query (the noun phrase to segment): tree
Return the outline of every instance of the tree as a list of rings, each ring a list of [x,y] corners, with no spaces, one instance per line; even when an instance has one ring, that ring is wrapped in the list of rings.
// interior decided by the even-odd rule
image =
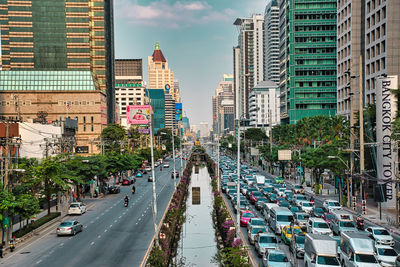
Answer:
[[[246,139],[246,140],[250,140],[254,142],[257,142],[268,139],[265,133],[262,129],[258,128],[250,128],[244,131],[244,135]]]
[[[34,196],[30,194],[21,194],[16,197],[14,212],[19,215],[22,219],[26,220],[30,219],[31,218],[35,215],[40,212],[39,200]],[[22,227],[20,227],[20,230],[22,230]],[[22,220],[20,221],[22,224]]]
[[[106,152],[115,151],[120,151],[121,145],[121,141],[125,139],[126,135],[126,131],[121,125],[117,124],[112,124],[103,129],[103,130],[100,136],[104,142]]]

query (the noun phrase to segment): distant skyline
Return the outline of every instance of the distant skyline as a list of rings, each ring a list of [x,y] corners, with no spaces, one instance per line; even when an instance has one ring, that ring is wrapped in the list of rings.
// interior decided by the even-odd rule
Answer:
[[[153,53],[155,42],[159,41],[161,50],[168,61],[170,67],[174,72],[174,77],[179,80],[184,111],[190,120],[190,124],[200,124],[200,122],[208,122],[211,126],[212,118],[212,97],[218,84],[222,79],[224,74],[233,74],[233,60],[232,49],[237,43],[238,32],[233,23],[237,17],[247,17],[254,13],[263,14],[268,0],[210,0],[206,1],[146,0],[114,0],[115,58],[143,58],[143,64],[144,78],[147,83],[147,57]]]

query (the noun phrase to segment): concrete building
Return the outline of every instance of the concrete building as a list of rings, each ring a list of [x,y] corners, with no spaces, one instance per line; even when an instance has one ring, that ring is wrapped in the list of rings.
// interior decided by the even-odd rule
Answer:
[[[209,137],[209,126],[207,122],[200,122],[199,129],[200,133],[200,137],[202,138],[207,137]]]
[[[158,41],[155,45],[154,51],[152,55],[148,57],[148,88],[155,89],[164,89],[165,93],[169,93],[176,99],[174,88],[174,75],[173,70],[169,69],[168,62],[164,56],[161,50]],[[170,90],[165,90],[166,85],[170,86]]]
[[[280,105],[279,88],[277,84],[272,81],[263,81],[256,85],[250,94],[250,126],[257,128],[265,128],[271,126],[280,125]]]
[[[235,119],[240,117],[241,111],[242,109],[243,111],[243,102],[240,102],[241,91],[239,89],[240,81],[239,77],[240,69],[240,48],[238,47],[234,47],[233,50],[233,72],[234,77],[233,81],[234,95],[235,118]]]
[[[2,103],[0,110],[0,114],[4,116],[21,116],[23,121],[35,118],[38,113],[46,113],[48,120],[54,121],[62,117],[78,118],[77,144],[87,144],[98,137],[104,127],[115,120],[114,73],[113,10],[112,1],[101,0],[63,1],[44,0],[38,1],[16,1],[0,0],[0,20],[2,59],[2,68],[0,82],[0,99]]]
[[[263,76],[265,81],[268,80],[279,83],[279,9],[278,0],[271,0],[267,5],[265,10],[264,17],[264,74]]]
[[[307,2],[298,2],[294,0],[281,0],[280,5],[280,85],[281,122],[287,124],[293,124],[304,117],[310,117],[318,115],[335,115],[336,111],[336,82],[337,78],[336,73],[336,42],[337,38],[336,33],[336,17],[337,11],[336,4],[336,0],[328,0],[315,4],[311,4]]]
[[[223,79],[219,82],[217,87],[215,91],[215,95],[212,99],[213,103],[213,129],[214,133],[220,134],[224,134],[224,129],[228,128],[227,132],[233,130],[235,109],[234,106],[234,99],[233,78],[234,78],[232,74],[224,74]]]
[[[249,96],[250,92],[256,84],[263,80],[264,72],[264,43],[263,39],[264,33],[264,15],[256,14],[249,18],[237,18],[233,24],[237,26],[239,34],[238,37],[238,45],[239,51],[234,50],[235,54],[235,61],[234,68],[235,81],[238,80],[237,91],[237,100],[235,104],[238,105],[237,117],[248,114],[249,110]],[[237,70],[235,64],[239,64]]]
[[[145,92],[146,86],[143,80],[142,72],[142,59],[115,59],[115,83],[115,97],[121,119],[121,126],[128,127],[126,119],[126,111],[128,105],[145,105]]]
[[[175,120],[175,101],[173,98],[171,94],[165,94],[165,128],[171,129],[177,129],[177,123]]]
[[[381,75],[385,74],[389,76],[392,75],[400,75],[400,1],[367,0],[365,7],[365,73],[364,77],[365,81],[365,103],[368,104],[375,103],[376,86],[376,78]]]

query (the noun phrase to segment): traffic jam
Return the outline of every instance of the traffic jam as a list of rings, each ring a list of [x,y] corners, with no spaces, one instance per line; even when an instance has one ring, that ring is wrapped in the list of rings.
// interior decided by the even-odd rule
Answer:
[[[251,248],[254,258],[257,258],[260,266],[304,266],[308,267],[321,266],[366,266],[400,266],[400,256],[394,249],[395,241],[391,233],[382,227],[364,225],[364,221],[357,216],[345,210],[337,200],[331,199],[324,199],[317,204],[313,196],[306,195],[303,186],[287,182],[281,177],[268,178],[258,170],[245,164],[240,165],[240,193],[237,192],[237,162],[226,156],[220,156],[221,188],[236,218],[238,211],[240,215],[240,225],[242,232]],[[238,209],[237,201],[239,201],[239,210]]]

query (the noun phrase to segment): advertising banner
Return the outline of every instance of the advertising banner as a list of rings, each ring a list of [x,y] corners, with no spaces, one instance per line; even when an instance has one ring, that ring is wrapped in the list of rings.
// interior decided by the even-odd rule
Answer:
[[[127,107],[127,124],[132,124],[147,125],[149,124],[150,114],[150,106],[148,105],[130,105],[128,106]]]
[[[387,77],[378,77],[376,80],[376,121],[377,155],[377,174],[378,184],[386,184],[386,203],[384,203],[384,208],[393,208],[396,206],[395,185],[392,181],[396,179],[395,174],[395,165],[398,156],[395,147],[395,141],[391,139],[392,131],[392,123],[396,116],[397,110],[397,100],[394,92],[393,91],[398,89],[398,76],[389,76]]]
[[[182,103],[176,103],[175,106],[175,121],[181,121],[182,119]]]
[[[278,150],[278,160],[281,161],[287,160],[290,161],[291,159],[291,150]]]

